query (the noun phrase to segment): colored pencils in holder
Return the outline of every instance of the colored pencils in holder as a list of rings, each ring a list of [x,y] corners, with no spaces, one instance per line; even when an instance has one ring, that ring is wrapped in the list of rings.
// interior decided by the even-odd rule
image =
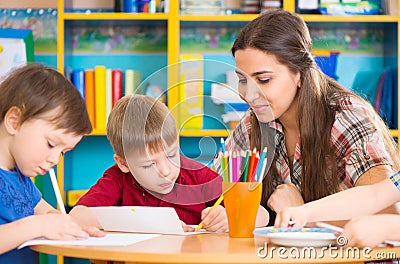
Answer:
[[[266,169],[267,159],[266,154],[268,149],[265,147],[260,156],[260,153],[255,146],[252,151],[248,150],[242,151],[226,150],[225,146],[225,142],[223,138],[221,138],[221,150],[218,152],[217,159],[214,159],[215,164],[214,164],[216,168],[221,168],[219,171],[222,177],[224,182],[261,182]],[[220,162],[220,166],[216,166],[218,159]],[[225,152],[221,151],[225,150]]]

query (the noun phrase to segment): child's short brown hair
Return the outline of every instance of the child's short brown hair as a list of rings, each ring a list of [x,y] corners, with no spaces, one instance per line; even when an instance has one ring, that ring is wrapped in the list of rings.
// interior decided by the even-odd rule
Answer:
[[[92,126],[87,111],[85,102],[80,94],[74,86],[60,73],[56,70],[38,63],[30,63],[12,71],[8,77],[0,84],[0,123],[2,123],[6,114],[11,107],[18,107],[21,111],[21,115],[20,124],[32,118],[47,118],[49,122],[53,123],[57,129],[65,129],[68,133],[72,133],[76,135],[82,135],[89,134],[92,130]],[[50,118],[45,116],[46,113],[55,109],[57,110],[55,115]]]
[[[175,122],[168,108],[164,103],[149,96],[141,95],[127,95],[120,99],[115,105],[108,118],[107,129],[107,137],[116,155],[125,158],[130,153],[135,152],[146,153],[147,148],[153,152],[162,151],[164,142],[169,146],[177,141],[177,131]]]

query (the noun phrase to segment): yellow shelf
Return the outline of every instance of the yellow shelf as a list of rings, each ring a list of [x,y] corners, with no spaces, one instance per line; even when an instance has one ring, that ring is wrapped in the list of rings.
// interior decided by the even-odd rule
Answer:
[[[65,13],[62,15],[65,20],[166,20],[169,18],[169,14],[159,13],[152,14],[144,13],[126,13],[120,12],[122,13],[91,13],[87,14],[83,13]]]
[[[94,136],[99,136],[106,135],[106,130],[104,129],[100,129],[94,128],[91,134],[89,135]]]
[[[319,15],[301,15],[304,20],[308,22],[375,22],[373,23],[382,22],[398,22],[399,20],[398,16],[382,15],[367,15],[341,16]],[[235,14],[231,15],[179,15],[179,20],[182,21],[250,21],[254,19],[260,15],[258,14]]]
[[[213,137],[226,137],[229,135],[230,131],[231,130],[219,129],[198,129],[200,130],[195,129],[191,130],[187,129],[183,130],[182,129],[179,133],[180,136],[185,137],[202,137],[206,136]]]
[[[398,22],[399,20],[400,19],[396,16],[382,15],[369,15],[371,16],[365,15],[344,16],[340,16],[318,15],[301,15],[304,20],[308,22],[375,22],[373,23],[380,22]]]
[[[217,137],[226,137],[230,135],[231,130],[219,129],[192,129],[194,130],[188,129],[183,129],[185,130],[180,130],[179,135],[185,137],[200,137],[204,136]],[[106,130],[102,129],[98,129],[94,128],[90,136],[105,136],[106,134]],[[393,137],[399,137],[400,133],[400,131],[398,130],[393,130],[393,128],[390,132]]]
[[[400,131],[398,130],[390,130],[390,133],[392,137],[399,137],[400,133]]]
[[[234,14],[230,15],[179,15],[179,20],[184,21],[250,21],[254,19],[260,15],[258,14]]]

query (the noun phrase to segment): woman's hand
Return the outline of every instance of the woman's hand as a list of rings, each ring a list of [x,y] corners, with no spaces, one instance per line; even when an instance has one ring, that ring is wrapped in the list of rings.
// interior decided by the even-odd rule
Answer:
[[[296,186],[292,183],[287,183],[289,184],[283,184],[279,185],[270,197],[267,203],[269,207],[273,210],[278,213],[285,208],[290,207],[303,205],[304,201],[301,195]]]

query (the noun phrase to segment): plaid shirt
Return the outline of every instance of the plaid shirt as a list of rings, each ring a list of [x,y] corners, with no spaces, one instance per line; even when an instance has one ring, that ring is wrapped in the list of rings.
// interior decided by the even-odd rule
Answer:
[[[372,109],[366,107],[360,100],[355,97],[347,97],[340,100],[335,116],[335,120],[331,130],[331,148],[333,148],[338,166],[337,176],[339,179],[341,190],[347,189],[353,187],[360,176],[374,166],[392,164],[391,158],[385,148],[383,137],[371,121],[374,118],[371,112]],[[273,186],[275,187],[283,183],[292,183],[296,185],[299,190],[302,179],[302,174],[300,144],[300,136],[296,145],[293,161],[292,174],[290,171],[289,160],[285,145],[285,137],[282,124],[277,120],[264,124],[259,124],[270,127],[275,133],[275,164],[278,175],[273,175]],[[251,118],[249,110],[226,141],[226,146],[227,150],[243,150],[250,149],[250,143]],[[215,159],[215,167],[220,172],[220,161]]]
[[[390,178],[393,183],[399,190],[400,192],[400,171],[399,171],[391,176],[390,177]]]

